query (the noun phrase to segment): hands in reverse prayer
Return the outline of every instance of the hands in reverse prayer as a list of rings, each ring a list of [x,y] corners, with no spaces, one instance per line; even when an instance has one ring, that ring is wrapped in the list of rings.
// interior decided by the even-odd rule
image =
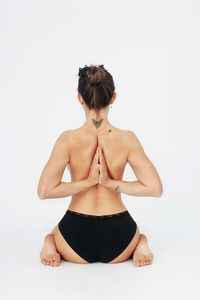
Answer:
[[[99,184],[106,186],[111,179],[111,178],[109,175],[105,159],[102,149],[99,146],[96,150],[96,152],[91,166],[90,171],[88,178],[88,180],[92,182],[94,185]]]

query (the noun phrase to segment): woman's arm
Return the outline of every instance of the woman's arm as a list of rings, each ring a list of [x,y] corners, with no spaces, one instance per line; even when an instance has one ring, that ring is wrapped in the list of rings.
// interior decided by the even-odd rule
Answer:
[[[42,194],[38,197],[41,199],[60,198],[61,198],[73,195],[78,193],[94,185],[87,179],[82,180],[73,182],[63,182],[61,181],[58,185],[51,189],[47,190],[45,194]]]
[[[69,161],[70,136],[71,135],[70,131],[65,131],[57,139],[52,151],[50,158],[45,166],[40,178],[38,186],[37,193],[40,199],[59,198],[65,197],[76,194],[96,184],[93,177],[90,176],[86,179],[80,181],[72,182],[61,182],[62,177],[65,169]]]
[[[161,180],[156,169],[152,163],[148,158],[145,153],[143,148],[138,138],[133,132],[128,130],[128,145],[129,149],[128,156],[128,161],[138,180],[134,181],[130,181],[116,180],[110,178],[105,182],[104,186],[117,191],[134,196],[144,196],[159,197],[163,194],[163,189]]]

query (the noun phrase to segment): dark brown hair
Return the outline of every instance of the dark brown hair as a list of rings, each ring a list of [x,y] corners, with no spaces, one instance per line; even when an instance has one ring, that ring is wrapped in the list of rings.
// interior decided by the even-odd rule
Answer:
[[[105,107],[110,104],[115,88],[112,75],[104,68],[104,65],[94,66],[96,65],[90,65],[89,68],[86,64],[84,68],[79,68],[79,72],[78,91],[81,95],[84,101],[88,107],[90,109],[95,108],[93,109],[98,110]]]

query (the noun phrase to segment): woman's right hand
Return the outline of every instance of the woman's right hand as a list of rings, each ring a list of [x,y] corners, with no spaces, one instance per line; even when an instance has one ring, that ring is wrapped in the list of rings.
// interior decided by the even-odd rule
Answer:
[[[99,156],[98,154],[99,148],[97,148],[96,151],[95,155],[93,159],[92,166],[91,164],[90,172],[88,178],[87,178],[89,182],[90,182],[94,185],[98,184],[99,182],[99,176],[100,164],[98,162],[98,156]]]

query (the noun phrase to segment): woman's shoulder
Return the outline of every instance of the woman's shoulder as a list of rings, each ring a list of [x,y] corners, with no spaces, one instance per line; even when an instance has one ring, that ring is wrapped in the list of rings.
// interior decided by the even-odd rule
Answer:
[[[134,142],[138,142],[139,140],[139,139],[136,133],[132,130],[125,130],[127,138],[131,143],[131,141]]]
[[[69,143],[73,141],[75,139],[74,134],[74,130],[66,130],[62,131],[62,132],[58,134],[57,141],[57,142],[62,143],[67,143],[69,146]]]
[[[64,131],[60,133],[60,139],[67,142],[68,144],[70,143],[72,145],[77,144],[84,140],[88,138],[88,136],[87,132],[84,132],[80,129],[82,128],[77,128],[73,129],[69,129],[65,130]]]
[[[134,131],[126,129],[123,129],[115,127],[114,128],[117,132],[118,133],[123,136],[128,140],[133,139],[137,137]]]
[[[68,138],[73,137],[73,131],[75,130],[65,130],[61,132],[58,136],[59,139],[63,139],[64,141],[68,136]]]

